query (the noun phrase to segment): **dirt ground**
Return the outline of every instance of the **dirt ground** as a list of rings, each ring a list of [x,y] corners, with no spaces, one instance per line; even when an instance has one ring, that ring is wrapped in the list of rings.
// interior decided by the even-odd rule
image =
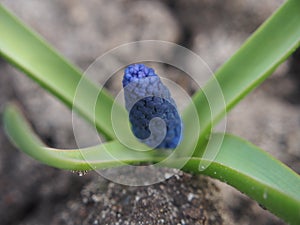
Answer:
[[[0,224],[14,225],[19,224],[29,225],[88,224],[240,224],[278,225],[285,223],[260,207],[257,203],[227,185],[203,176],[194,176],[180,172],[171,178],[153,185],[138,187],[121,185],[100,177],[94,171],[81,176],[71,172],[56,169],[40,164],[12,146],[5,135],[0,121]],[[148,39],[163,40],[177,43],[192,50],[203,58],[214,72],[283,1],[265,1],[263,5],[259,0],[240,1],[236,0],[216,1],[186,1],[182,0],[144,1],[122,0],[118,1],[100,0],[47,0],[43,1],[33,0],[0,0],[6,6],[46,39],[67,58],[84,70],[99,56],[118,45],[133,41]],[[266,150],[300,174],[300,153],[299,149],[300,131],[300,65],[300,55],[299,50],[258,88],[242,101],[227,117],[227,131],[241,136]],[[68,109],[22,74],[0,59],[0,118],[6,103],[13,101],[17,101],[44,142],[51,146],[66,148],[76,147],[72,126],[72,115]],[[190,95],[196,88],[189,79],[183,78],[171,68],[163,67],[162,70],[172,79],[181,85]],[[92,144],[94,140],[91,136],[88,126],[81,122],[82,129],[81,136],[85,143]],[[116,78],[109,81],[106,85],[114,95],[120,87],[120,79]]]

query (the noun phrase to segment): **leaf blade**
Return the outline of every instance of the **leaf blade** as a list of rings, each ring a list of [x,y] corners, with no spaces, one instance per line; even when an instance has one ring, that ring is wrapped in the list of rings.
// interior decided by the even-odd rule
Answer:
[[[215,159],[205,171],[201,172],[198,170],[201,160],[206,160],[206,159],[194,157],[187,163],[184,169],[186,171],[196,173],[201,173],[220,180],[231,185],[255,200],[276,215],[282,218],[287,222],[291,224],[299,224],[300,218],[300,176],[282,163],[274,158],[269,154],[250,143],[237,137],[226,134],[217,156]],[[212,138],[218,138],[217,136],[222,134],[214,134]],[[246,158],[248,162],[244,162]]]
[[[83,76],[80,70],[65,59],[58,53],[36,33],[28,28],[8,11],[0,4],[0,53],[5,59],[41,85],[45,89],[51,93],[63,102],[69,107],[74,109],[91,123],[95,123],[96,128],[109,140],[114,139],[115,137],[110,118],[112,105],[114,104],[113,99],[107,91],[98,87]],[[126,112],[123,108],[117,104],[115,104],[116,109]],[[80,96],[76,96],[79,86],[80,90],[85,89],[84,93],[80,92]],[[96,117],[94,112],[97,112]]]
[[[5,130],[13,143],[21,150],[35,159],[47,165],[62,169],[75,170],[85,170],[110,168],[124,165],[155,161],[154,159],[158,160],[159,157],[154,154],[157,152],[151,151],[146,152],[140,151],[133,151],[116,141],[111,141],[98,145],[82,149],[71,149],[67,150],[50,148],[43,144],[43,142],[36,136],[27,122],[15,105],[10,105],[6,107],[4,114],[4,124]]]
[[[217,70],[214,77],[200,90],[193,96],[193,103],[197,109],[200,122],[202,128],[200,137],[198,142],[198,146],[205,144],[205,137],[210,133],[213,126],[215,124],[226,115],[226,113],[230,110],[250,92],[254,89],[263,81],[294,51],[300,46],[300,15],[299,10],[300,6],[300,2],[296,0],[288,0],[248,39],[234,55]],[[210,99],[215,99],[216,89],[220,87],[224,97],[225,107],[219,107],[223,105],[208,101]],[[190,122],[192,107],[190,106],[183,112],[183,119],[187,125]],[[223,101],[220,96],[219,101]],[[214,112],[210,109],[214,107]]]

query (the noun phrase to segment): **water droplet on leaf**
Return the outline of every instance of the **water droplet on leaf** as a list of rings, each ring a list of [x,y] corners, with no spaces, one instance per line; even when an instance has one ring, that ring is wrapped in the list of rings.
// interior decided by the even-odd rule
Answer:
[[[76,174],[81,177],[87,174],[88,172],[88,170],[82,170],[84,171],[76,170],[72,170],[71,172],[75,174]]]
[[[266,199],[267,199],[268,195],[266,189],[263,194],[263,198]]]
[[[200,165],[199,170],[200,171],[204,171],[205,170],[205,166],[204,165]]]

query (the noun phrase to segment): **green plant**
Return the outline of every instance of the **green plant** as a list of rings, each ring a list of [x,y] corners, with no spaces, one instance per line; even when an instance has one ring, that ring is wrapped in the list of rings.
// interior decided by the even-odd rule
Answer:
[[[206,137],[210,134],[213,126],[232,108],[245,96],[273,72],[300,44],[300,2],[296,0],[289,0],[281,6],[245,43],[215,74],[224,96],[225,102],[225,107],[217,107],[218,110],[211,114],[207,95],[212,95],[215,90],[215,83],[212,79],[205,87],[193,96],[193,103],[196,107],[198,117],[202,126],[197,142],[197,146],[193,156],[186,159],[184,144],[178,148],[183,152],[163,166],[174,167],[180,162],[187,160],[182,170],[194,173],[201,173],[220,180],[231,185],[255,200],[276,215],[284,219],[289,224],[300,224],[300,176],[280,162],[259,148],[238,137],[226,134],[216,157],[204,171],[199,170],[199,163],[210,159],[203,157],[203,150],[207,143]],[[84,149],[67,150],[47,148],[33,132],[15,105],[8,105],[4,114],[4,123],[7,133],[13,142],[23,151],[41,162],[58,168],[72,170],[87,170],[120,166],[124,163],[133,164],[144,162],[159,162],[165,157],[157,151],[135,152],[121,144],[116,138],[110,118],[113,100],[109,93],[105,89],[101,91],[96,103],[95,112],[97,116],[94,121],[93,102],[88,101],[99,94],[99,90],[92,82],[83,78],[81,72],[52,49],[47,43],[8,12],[4,7],[0,5],[0,54],[10,62],[70,107],[75,108],[88,122],[95,122],[97,130],[108,139],[104,144]],[[194,122],[189,119],[192,112],[191,105],[186,108],[182,116],[185,128]],[[85,97],[72,103],[80,80],[85,90]],[[218,141],[223,134],[212,134],[210,142]],[[184,138],[187,143],[191,135],[186,128]],[[126,113],[121,106],[117,105],[119,113]],[[111,155],[117,155],[119,160],[115,160]]]

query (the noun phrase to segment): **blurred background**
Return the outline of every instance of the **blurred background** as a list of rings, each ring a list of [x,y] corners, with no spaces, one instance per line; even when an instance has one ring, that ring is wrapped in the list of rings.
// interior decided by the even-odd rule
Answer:
[[[255,29],[281,5],[283,0],[266,0],[263,5],[260,0],[228,0],[224,1],[210,0],[183,0],[145,1],[123,0],[114,1],[104,0],[43,0],[1,0],[0,2],[41,35],[69,60],[84,70],[100,55],[121,44],[146,39],[163,40],[177,43],[190,49],[201,56],[214,71],[231,56]],[[106,210],[115,211],[114,204],[104,204],[94,212],[97,201],[90,192],[96,189],[106,195],[108,202],[127,188],[105,181],[92,172],[81,177],[68,171],[62,171],[42,165],[13,147],[6,138],[0,121],[0,224],[105,224],[118,224],[137,224],[142,218],[133,217],[125,223],[117,219],[117,214],[112,218],[94,219]],[[271,77],[247,97],[228,115],[227,131],[241,136],[266,150],[300,174],[300,93],[299,89],[300,81],[300,54],[299,50],[280,66]],[[63,148],[76,147],[72,129],[71,111],[25,76],[13,68],[0,58],[0,117],[7,102],[16,101],[21,105],[34,128],[48,145]],[[285,224],[256,203],[225,184],[209,180],[209,187],[220,191],[216,199],[222,211],[220,218],[213,224],[254,224],[281,224]],[[168,220],[166,214],[161,215],[163,220],[159,224],[171,224],[176,221],[180,224],[205,224],[213,219],[201,219],[201,215],[196,215],[181,213],[181,207],[175,204],[171,206],[178,210],[176,220]],[[197,88],[188,78],[181,75],[179,71],[161,65],[163,71],[172,79],[178,83],[191,95]],[[106,86],[114,94],[120,87],[120,79],[109,80]],[[126,195],[136,196],[145,189],[131,189]],[[199,194],[196,188],[203,188],[196,181],[203,178],[197,177],[191,190]],[[190,177],[182,174],[182,180],[173,181],[178,185]],[[160,199],[145,199],[152,204],[160,204]],[[84,125],[81,126],[88,142],[89,136]],[[168,196],[173,199],[181,197],[172,192]],[[199,209],[199,205],[193,203],[194,210]],[[95,179],[102,188],[95,187]],[[133,213],[123,211],[123,216]],[[160,189],[155,189],[158,194]]]

